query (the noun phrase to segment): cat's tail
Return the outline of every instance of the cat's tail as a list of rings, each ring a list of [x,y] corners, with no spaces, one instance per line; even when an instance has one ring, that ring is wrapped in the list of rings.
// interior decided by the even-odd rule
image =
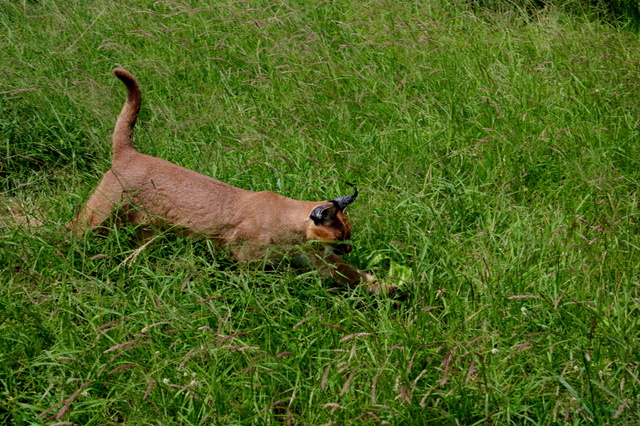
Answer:
[[[127,89],[127,96],[126,101],[117,119],[113,136],[113,144],[112,142],[114,160],[121,155],[128,151],[133,149],[132,139],[133,129],[137,119],[141,103],[141,94],[137,80],[131,73],[121,68],[115,68],[113,71],[114,75],[124,83]]]

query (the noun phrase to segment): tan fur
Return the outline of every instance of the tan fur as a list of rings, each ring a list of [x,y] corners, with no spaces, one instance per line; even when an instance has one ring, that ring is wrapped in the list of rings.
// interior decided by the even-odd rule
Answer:
[[[0,199],[0,228],[9,228],[22,227],[29,229],[42,226],[43,222],[34,216],[34,212],[26,213],[22,205],[5,199]]]
[[[117,120],[113,137],[113,163],[84,207],[70,226],[80,232],[86,229],[98,229],[108,219],[115,215],[118,223],[126,222],[136,225],[151,225],[156,228],[176,230],[186,234],[211,239],[221,247],[229,249],[236,260],[242,262],[270,258],[308,241],[321,241],[325,242],[304,250],[304,263],[318,268],[323,275],[345,284],[352,284],[362,281],[374,282],[373,276],[359,271],[339,257],[334,251],[349,252],[352,228],[347,216],[330,201],[299,201],[267,191],[254,192],[238,188],[164,160],[137,152],[132,145],[131,138],[141,103],[140,90],[136,78],[124,69],[116,68],[113,73],[127,86],[127,100]],[[327,206],[328,220],[318,223],[309,216],[318,206]],[[368,284],[372,291],[379,291],[377,284]]]

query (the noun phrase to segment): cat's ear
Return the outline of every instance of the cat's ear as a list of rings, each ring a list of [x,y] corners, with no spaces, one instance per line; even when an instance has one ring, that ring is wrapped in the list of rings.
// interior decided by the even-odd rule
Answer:
[[[355,185],[348,184],[354,188],[354,195],[344,196],[330,200],[329,200],[340,212],[344,212],[349,205],[355,201],[358,195],[358,191]]]
[[[323,223],[331,222],[336,219],[338,212],[344,212],[349,205],[355,201],[358,195],[358,191],[354,184],[348,184],[354,188],[354,194],[352,195],[339,197],[328,201],[331,205],[318,206],[311,212],[310,217],[316,225]]]
[[[310,217],[313,221],[315,225],[319,225],[323,223],[327,223],[332,222],[336,219],[337,213],[341,210],[335,205],[325,205],[314,208],[310,215]]]

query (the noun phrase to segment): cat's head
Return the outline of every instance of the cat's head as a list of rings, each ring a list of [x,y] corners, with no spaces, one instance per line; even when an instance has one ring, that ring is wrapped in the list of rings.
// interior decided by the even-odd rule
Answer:
[[[311,212],[309,217],[313,223],[307,230],[307,239],[318,241],[326,246],[331,247],[336,254],[348,254],[351,250],[351,240],[352,226],[346,214],[346,209],[350,204],[354,202],[358,195],[357,189],[354,185],[354,194],[333,199],[328,201],[327,204],[315,207]]]

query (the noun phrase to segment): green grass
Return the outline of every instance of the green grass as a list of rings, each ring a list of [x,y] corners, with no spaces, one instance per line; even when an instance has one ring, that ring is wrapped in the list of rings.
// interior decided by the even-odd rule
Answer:
[[[0,230],[0,422],[7,424],[350,424],[477,424],[632,424],[640,421],[640,249],[638,184],[640,180],[639,110],[640,45],[637,34],[551,6],[528,15],[517,10],[493,12],[462,2],[426,1],[232,2],[138,1],[5,1],[0,6],[0,204],[44,221],[40,227],[4,225]],[[136,248],[133,228],[118,229],[106,237],[71,238],[62,230],[110,164],[110,134],[124,99],[123,85],[110,72],[123,65],[140,79],[144,102],[134,141],[138,149],[249,190],[271,190],[299,199],[329,199],[349,192],[343,181],[356,182],[362,194],[350,210],[356,246],[348,261],[402,287],[404,297],[394,301],[355,290],[335,289],[311,270],[300,274],[283,266],[267,271],[239,266],[208,243],[168,235],[123,265]]]

